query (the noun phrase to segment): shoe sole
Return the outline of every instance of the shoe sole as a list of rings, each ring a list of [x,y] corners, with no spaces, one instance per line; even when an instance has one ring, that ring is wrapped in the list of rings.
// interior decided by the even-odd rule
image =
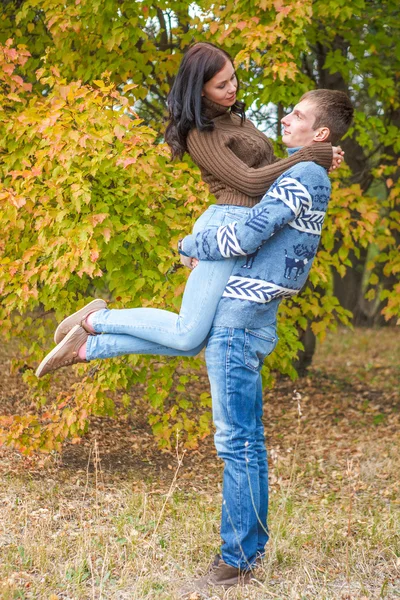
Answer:
[[[79,323],[70,330],[59,344],[51,351],[47,354],[38,367],[35,373],[38,378],[42,377],[42,373],[49,360],[53,358],[58,351],[65,346],[65,345],[69,340],[76,332],[80,327]]]
[[[62,341],[66,334],[63,333],[62,329],[69,326],[69,322],[74,323],[78,317],[81,323],[85,316],[86,316],[92,312],[106,308],[107,304],[104,300],[100,299],[95,299],[81,309],[77,311],[68,317],[63,320],[58,326],[54,334],[54,340],[57,345]],[[88,311],[89,307],[91,309]],[[71,329],[73,326],[71,324]]]

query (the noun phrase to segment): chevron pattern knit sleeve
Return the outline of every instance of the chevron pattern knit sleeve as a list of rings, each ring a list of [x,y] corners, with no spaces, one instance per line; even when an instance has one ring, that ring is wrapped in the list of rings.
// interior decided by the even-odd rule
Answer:
[[[299,219],[301,215],[312,207],[312,199],[306,187],[297,179],[289,175],[285,175],[278,181],[264,197],[259,204],[250,211],[246,220],[242,222],[233,222],[225,226],[203,230],[195,235],[189,235],[183,239],[183,250],[188,256],[195,257],[201,260],[218,260],[252,254],[274,234],[287,224]]]
[[[291,167],[300,162],[307,161],[316,162],[325,168],[329,168],[332,161],[332,149],[331,144],[317,144],[321,146],[316,150],[314,146],[305,147],[284,159],[276,159],[272,164],[257,168],[250,167],[237,157],[229,146],[229,134],[216,130],[201,132],[197,130],[192,130],[187,140],[188,151],[195,163],[213,175],[226,184],[249,196],[254,197],[263,195],[279,176]]]

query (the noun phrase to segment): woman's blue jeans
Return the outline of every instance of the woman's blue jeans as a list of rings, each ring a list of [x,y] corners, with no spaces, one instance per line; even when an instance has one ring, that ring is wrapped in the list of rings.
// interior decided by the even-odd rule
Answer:
[[[216,429],[215,442],[218,455],[224,462],[222,520],[221,519],[222,557],[227,564],[243,569],[248,569],[254,564],[257,555],[263,555],[265,546],[268,540],[267,522],[268,504],[268,467],[262,416],[263,409],[261,376],[260,371],[265,357],[272,352],[276,344],[276,324],[254,330],[212,327],[206,349],[206,361],[212,396],[213,418]]]
[[[138,353],[137,337],[167,348],[179,350],[178,356],[185,352],[197,350],[204,342],[211,327],[217,307],[235,263],[235,258],[218,261],[201,261],[189,276],[185,289],[179,314],[160,309],[142,308],[110,310],[106,309],[98,311],[94,314],[92,323],[96,333],[104,333],[109,335],[90,337],[87,344],[87,359],[108,358],[120,355]],[[239,207],[227,205],[212,205],[196,222],[193,230],[194,234],[207,227],[216,227],[245,218],[250,209],[245,207]],[[157,349],[144,345],[148,351],[143,353],[160,353]],[[128,337],[133,337],[130,345]]]

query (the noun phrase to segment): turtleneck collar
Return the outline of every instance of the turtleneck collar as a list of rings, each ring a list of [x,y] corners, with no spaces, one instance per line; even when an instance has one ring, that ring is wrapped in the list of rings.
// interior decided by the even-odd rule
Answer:
[[[207,119],[213,119],[217,117],[227,113],[230,109],[230,107],[226,107],[216,103],[208,99],[203,96],[202,99],[202,111]]]
[[[290,156],[296,152],[300,150],[301,150],[302,147],[296,147],[294,148],[287,148],[287,152],[289,155]]]

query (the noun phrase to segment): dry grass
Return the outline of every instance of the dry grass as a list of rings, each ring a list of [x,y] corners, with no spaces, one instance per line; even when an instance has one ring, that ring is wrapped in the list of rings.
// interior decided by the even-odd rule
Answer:
[[[266,394],[266,424],[269,435],[271,487],[270,523],[271,537],[264,565],[255,573],[260,584],[224,594],[227,599],[247,600],[276,599],[313,600],[400,598],[400,510],[398,476],[400,464],[398,375],[399,345],[393,331],[361,331],[333,336],[318,351],[312,376],[295,384],[283,381]],[[82,446],[67,449],[63,458],[52,457],[45,464],[20,458],[11,451],[2,449],[3,473],[0,478],[1,525],[0,534],[0,595],[2,600],[21,599],[112,599],[116,600],[173,599],[182,580],[202,571],[219,544],[220,464],[216,461],[210,440],[196,453],[159,456],[151,441],[131,452],[137,455],[136,467],[104,461],[118,434],[111,428],[110,439],[93,431]]]

